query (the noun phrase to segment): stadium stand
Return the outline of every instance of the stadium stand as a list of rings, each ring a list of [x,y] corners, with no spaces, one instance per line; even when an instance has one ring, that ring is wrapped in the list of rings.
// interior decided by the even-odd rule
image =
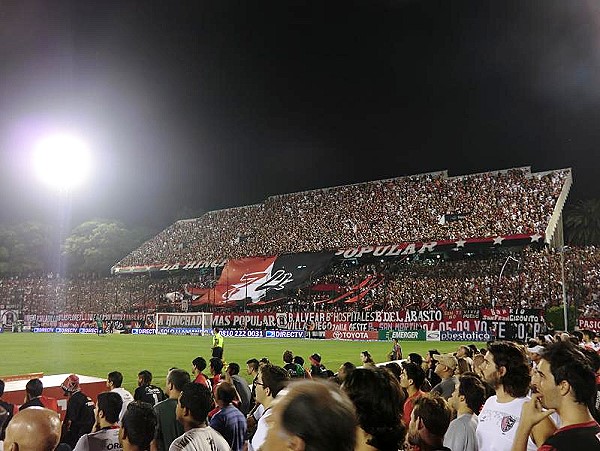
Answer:
[[[533,174],[529,167],[448,178],[447,171],[269,197],[262,204],[209,212],[199,218],[178,221],[128,255],[114,266],[122,270],[128,267],[205,260],[220,260],[245,257],[320,251],[370,244],[383,244],[403,242],[469,238],[527,233],[545,232],[555,211],[560,212],[571,178],[570,170],[559,170]]]

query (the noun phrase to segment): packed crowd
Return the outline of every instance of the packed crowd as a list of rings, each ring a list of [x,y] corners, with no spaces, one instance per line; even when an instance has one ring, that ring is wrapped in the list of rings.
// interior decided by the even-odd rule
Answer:
[[[449,310],[489,307],[500,308],[505,307],[546,308],[561,304],[562,296],[560,254],[545,250],[525,249],[517,253],[452,261],[436,260],[406,260],[401,262],[369,264],[356,266],[341,262],[300,290],[289,293],[276,292],[282,302],[260,306],[256,310],[268,311],[273,309],[293,311],[314,310],[358,310],[366,308],[385,310],[440,308]],[[0,280],[0,296],[5,306],[11,306],[24,314],[87,313],[108,313],[168,311],[181,311],[184,299],[192,305],[191,288],[209,288],[215,284],[214,273],[209,271],[204,273],[191,272],[159,278],[146,275],[100,278],[89,277],[61,278],[53,275],[39,276],[17,276]],[[594,247],[567,249],[564,262],[567,300],[578,308],[582,317],[598,317],[600,312],[600,250]],[[357,303],[330,302],[369,276],[375,276],[380,281]],[[338,287],[337,291],[319,291],[312,288],[325,285]],[[209,311],[216,307],[212,303],[199,307]]]
[[[0,381],[0,436],[6,450],[63,451],[111,450],[117,442],[124,450],[181,451],[280,451],[285,449],[323,451],[478,451],[571,450],[574,445],[587,451],[600,450],[600,426],[597,422],[600,396],[600,346],[590,330],[574,335],[557,333],[532,339],[526,346],[507,341],[491,342],[481,350],[475,345],[460,345],[454,353],[440,353],[433,348],[423,356],[413,352],[403,358],[400,343],[394,342],[389,362],[377,365],[368,351],[361,352],[361,367],[349,362],[343,363],[335,374],[324,365],[320,354],[313,353],[307,361],[287,350],[283,353],[281,365],[266,359],[250,358],[246,363],[247,380],[240,375],[240,363],[224,364],[222,336],[215,330],[212,358],[195,357],[192,361],[192,373],[178,368],[168,369],[164,390],[153,383],[152,374],[146,370],[138,372],[138,386],[133,394],[122,387],[123,375],[117,371],[108,372],[105,392],[98,395],[96,404],[83,392],[76,374],[69,375],[61,386],[68,398],[65,418],[61,426],[57,404],[44,395],[41,379],[32,379],[27,383],[25,401],[19,408],[3,400],[4,382]]]
[[[511,170],[448,178],[446,173],[429,174],[391,179],[270,197],[260,204],[209,212],[199,218],[178,221],[131,253],[115,266],[121,267],[234,258],[337,249],[368,244],[391,244],[403,242],[439,240],[541,232],[546,229],[569,171],[555,171],[533,175],[527,167]],[[447,215],[460,215],[460,220],[446,220]]]

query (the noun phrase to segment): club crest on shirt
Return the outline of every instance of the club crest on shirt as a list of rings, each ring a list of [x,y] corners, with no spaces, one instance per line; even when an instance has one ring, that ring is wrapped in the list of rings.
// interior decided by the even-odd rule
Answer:
[[[517,420],[515,417],[508,415],[510,416],[504,416],[501,421],[501,428],[502,432],[508,432],[515,424]]]

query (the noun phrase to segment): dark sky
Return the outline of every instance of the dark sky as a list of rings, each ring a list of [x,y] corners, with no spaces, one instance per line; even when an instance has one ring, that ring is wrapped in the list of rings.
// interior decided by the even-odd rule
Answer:
[[[535,171],[573,167],[575,184],[570,199],[600,197],[598,177],[600,132],[600,3],[594,0],[474,1],[286,1],[152,1],[11,0],[0,2],[0,205],[3,221],[55,214],[56,196],[41,186],[32,174],[29,155],[36,139],[54,129],[74,130],[88,141],[96,163],[89,183],[73,193],[73,219],[77,221],[93,217],[117,218],[129,223],[162,227],[183,211],[197,212],[259,202],[270,195],[445,169],[454,175],[526,165]]]

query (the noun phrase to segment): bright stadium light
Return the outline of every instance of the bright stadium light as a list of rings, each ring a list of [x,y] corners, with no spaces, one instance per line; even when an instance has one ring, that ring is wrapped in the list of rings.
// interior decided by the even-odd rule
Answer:
[[[57,134],[46,137],[39,141],[34,150],[34,164],[35,170],[39,178],[48,185],[63,192],[68,192],[74,187],[80,185],[87,177],[89,173],[91,165],[91,158],[89,150],[86,144],[81,140],[75,136],[64,134]]]

